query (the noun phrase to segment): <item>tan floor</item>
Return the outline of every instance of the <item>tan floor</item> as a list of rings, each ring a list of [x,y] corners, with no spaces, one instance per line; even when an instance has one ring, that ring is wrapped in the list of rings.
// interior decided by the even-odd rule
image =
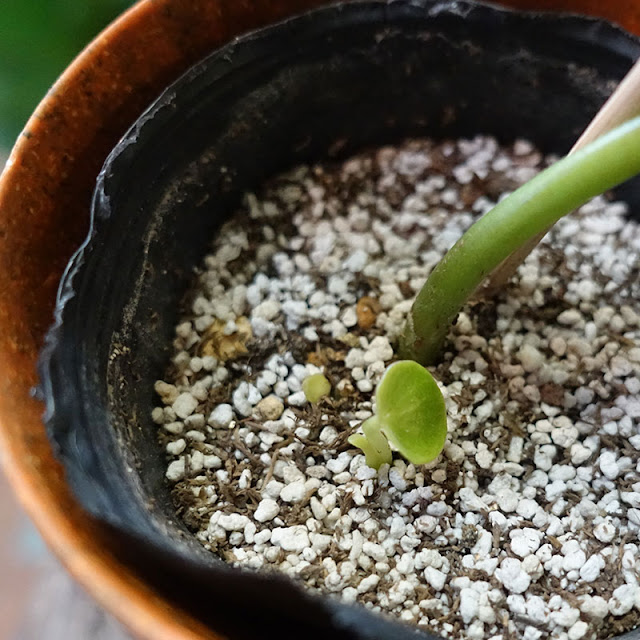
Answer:
[[[44,554],[38,542],[37,536],[18,507],[9,489],[4,476],[0,475],[0,639],[7,640],[13,637],[24,617],[31,595],[41,576]]]
[[[57,564],[47,551],[33,527],[15,500],[4,476],[0,471],[0,640],[130,640],[129,636],[86,595]]]

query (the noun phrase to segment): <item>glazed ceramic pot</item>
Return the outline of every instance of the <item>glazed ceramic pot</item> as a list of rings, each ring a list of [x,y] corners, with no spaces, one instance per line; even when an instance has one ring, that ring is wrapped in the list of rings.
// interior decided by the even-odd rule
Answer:
[[[21,499],[48,542],[72,573],[110,610],[142,638],[249,637],[266,622],[262,617],[238,624],[237,611],[211,606],[213,594],[249,588],[229,573],[215,575],[212,582],[211,566],[186,539],[167,506],[156,461],[161,457],[143,444],[151,437],[138,431],[127,444],[127,452],[139,450],[131,459],[120,455],[100,457],[100,451],[91,452],[97,473],[87,476],[87,468],[68,466],[68,477],[54,458],[41,421],[43,406],[31,391],[38,383],[34,365],[52,316],[57,286],[65,265],[87,232],[91,195],[98,172],[108,152],[153,97],[193,63],[235,35],[320,3],[300,1],[219,3],[213,1],[186,3],[166,1],[140,3],[97,39],[67,71],[31,119],[14,150],[0,184],[0,290],[4,296],[0,312],[0,429],[2,462]],[[620,79],[636,52],[634,41],[619,36],[629,46],[597,51],[602,79],[571,104],[576,118],[559,130],[542,131],[537,142],[546,149],[561,151],[573,140],[613,86],[608,80]],[[294,630],[328,611],[335,636],[349,638],[354,625],[374,638],[376,623],[304,599],[283,581],[280,592],[301,605],[288,630]],[[432,123],[416,119],[418,100],[406,105],[406,118],[381,127],[379,113],[375,131],[351,122],[355,129],[343,151],[409,134],[427,133]],[[288,148],[269,165],[275,170],[297,159],[319,157],[329,151],[318,138],[300,154]],[[238,190],[263,176],[255,167],[229,191],[227,209]],[[186,157],[166,169],[168,176],[182,176],[195,151],[193,146]],[[186,254],[177,274],[188,270],[205,248],[202,244]],[[169,281],[163,295],[168,307],[185,280]],[[619,11],[632,28],[638,19],[618,4],[607,4],[606,11]],[[101,483],[112,476],[123,480],[115,494]],[[68,463],[73,446],[86,446],[71,437],[62,449]],[[169,329],[171,317],[161,315],[158,337]],[[461,116],[457,132],[471,131],[471,120]],[[267,132],[261,143],[267,154],[275,130]],[[107,450],[118,452],[117,443],[105,433]],[[114,331],[117,312],[104,325],[104,331]],[[120,293],[119,305],[132,300],[130,290]],[[250,587],[259,591],[274,586],[254,581]],[[136,397],[126,408],[145,406],[142,399]],[[518,131],[527,131],[528,122],[519,121]],[[69,434],[78,414],[69,415]],[[582,55],[580,46],[563,54]],[[154,293],[147,298],[147,304],[158,304]],[[81,499],[84,509],[71,491],[69,481]],[[176,575],[190,578],[178,586]],[[190,80],[212,78],[195,73]],[[215,228],[200,229],[203,238]],[[487,109],[484,118],[490,123],[492,110]],[[184,140],[178,128],[170,134]],[[162,552],[163,564],[157,564],[157,552]],[[135,375],[151,375],[148,367]],[[107,352],[97,351],[98,362]],[[105,382],[97,372],[94,381]],[[534,95],[522,94],[527,102]],[[256,55],[249,47],[244,54]]]

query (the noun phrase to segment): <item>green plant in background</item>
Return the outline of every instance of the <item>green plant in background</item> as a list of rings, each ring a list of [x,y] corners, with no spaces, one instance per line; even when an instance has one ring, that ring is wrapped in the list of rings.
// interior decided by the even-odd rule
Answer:
[[[129,0],[2,0],[0,4],[0,148],[9,149],[37,104],[57,77],[84,46],[103,28],[120,13],[133,3]]]
[[[489,274],[515,251],[564,216],[596,196],[640,173],[640,116],[602,136],[579,151],[560,160],[515,191],[472,225],[435,268],[418,294],[400,342],[400,356],[411,360],[394,363],[387,369],[376,391],[376,414],[362,424],[363,434],[353,434],[348,441],[364,451],[368,465],[377,468],[382,464],[391,462],[391,452],[387,439],[411,462],[422,463],[433,460],[442,450],[446,435],[446,420],[443,398],[433,378],[418,362],[431,366],[437,360],[450,326],[465,303]]]

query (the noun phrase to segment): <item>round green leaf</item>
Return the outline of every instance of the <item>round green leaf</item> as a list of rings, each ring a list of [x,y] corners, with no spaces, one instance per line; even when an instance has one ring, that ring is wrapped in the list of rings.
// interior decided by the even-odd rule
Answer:
[[[322,398],[329,395],[331,388],[331,383],[322,373],[318,373],[305,378],[302,383],[302,389],[308,401],[312,403],[317,403]]]
[[[423,464],[431,461],[439,455],[444,447],[447,431],[445,402],[439,387],[429,371],[413,360],[398,361],[391,365],[384,374],[376,390],[377,415],[382,431],[403,456],[415,464]]]

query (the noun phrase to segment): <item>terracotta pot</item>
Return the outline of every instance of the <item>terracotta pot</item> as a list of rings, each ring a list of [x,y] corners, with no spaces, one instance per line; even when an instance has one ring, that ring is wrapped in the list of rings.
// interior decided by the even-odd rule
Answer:
[[[66,71],[35,112],[16,145],[0,182],[0,456],[11,483],[47,542],[71,572],[108,609],[140,637],[156,640],[169,639],[222,638],[205,624],[186,613],[176,598],[170,600],[132,569],[123,551],[121,538],[82,510],[68,488],[61,467],[53,456],[41,420],[43,406],[31,392],[38,381],[35,366],[45,332],[51,322],[57,284],[68,260],[87,232],[90,201],[96,175],[110,149],[150,101],[167,84],[205,54],[240,33],[322,3],[314,0],[289,0],[224,2],[215,0],[145,0],[134,7],[95,40]],[[607,16],[635,30],[640,26],[640,9],[634,1],[602,4],[590,1],[541,2],[528,2],[527,7],[566,8]]]

